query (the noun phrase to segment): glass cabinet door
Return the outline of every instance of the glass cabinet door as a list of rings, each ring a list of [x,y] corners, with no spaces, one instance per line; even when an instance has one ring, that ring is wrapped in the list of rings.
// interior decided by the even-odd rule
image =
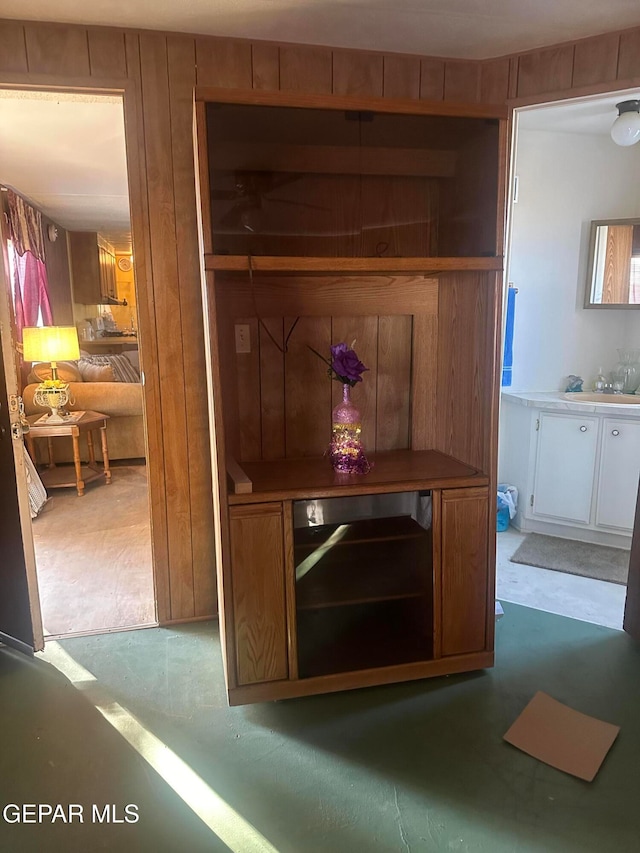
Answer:
[[[213,249],[215,254],[293,257],[355,257],[362,258],[495,256],[497,227],[497,190],[499,123],[496,119],[384,113],[380,112],[212,103],[207,105],[208,155]]]
[[[296,585],[297,634],[299,676],[303,678],[431,659],[433,655],[433,553],[430,492],[407,492],[390,494],[294,502],[294,554]]]

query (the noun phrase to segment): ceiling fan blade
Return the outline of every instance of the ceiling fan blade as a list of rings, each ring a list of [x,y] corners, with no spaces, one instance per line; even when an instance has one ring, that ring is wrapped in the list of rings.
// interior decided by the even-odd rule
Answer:
[[[282,173],[266,171],[236,171],[234,177],[237,195],[241,196],[246,195],[256,195],[265,196],[269,193],[282,187],[298,181],[304,175],[301,173]]]
[[[218,221],[218,227],[223,228],[235,229],[240,227],[240,217],[247,206],[244,204],[236,204],[227,211]]]
[[[242,198],[225,213],[218,221],[218,227],[235,231],[248,231],[254,233],[260,230],[262,219],[262,209],[261,198],[252,196]]]
[[[272,176],[269,181],[269,186],[266,192],[270,192],[272,191],[300,180],[304,176],[300,173],[290,173],[281,174],[276,178],[276,173],[272,173]]]
[[[313,204],[306,202],[301,202],[268,196],[266,199],[269,202],[274,202],[287,205],[299,207],[304,207],[312,209],[321,210],[329,210],[330,208],[323,206]]]
[[[211,191],[211,198],[215,200],[231,200],[239,198],[239,193],[235,190],[215,190],[215,189]]]

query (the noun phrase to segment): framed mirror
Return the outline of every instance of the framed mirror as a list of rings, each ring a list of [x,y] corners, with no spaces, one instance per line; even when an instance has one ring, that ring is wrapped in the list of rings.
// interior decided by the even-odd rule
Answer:
[[[640,308],[640,219],[592,221],[591,231],[585,307],[592,308]]]

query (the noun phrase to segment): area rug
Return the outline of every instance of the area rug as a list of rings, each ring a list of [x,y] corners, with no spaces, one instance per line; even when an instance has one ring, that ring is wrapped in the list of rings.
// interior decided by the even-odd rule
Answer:
[[[629,565],[629,551],[622,549],[555,537],[534,533],[530,533],[509,560],[514,563],[523,564],[606,581],[624,585],[627,581]]]

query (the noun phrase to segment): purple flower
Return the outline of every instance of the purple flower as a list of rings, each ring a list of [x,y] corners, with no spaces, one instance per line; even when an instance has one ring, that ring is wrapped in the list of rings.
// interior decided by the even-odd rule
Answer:
[[[340,343],[331,347],[331,367],[339,381],[353,386],[357,382],[362,381],[362,373],[368,370],[360,360],[354,350],[349,348],[346,343]]]

